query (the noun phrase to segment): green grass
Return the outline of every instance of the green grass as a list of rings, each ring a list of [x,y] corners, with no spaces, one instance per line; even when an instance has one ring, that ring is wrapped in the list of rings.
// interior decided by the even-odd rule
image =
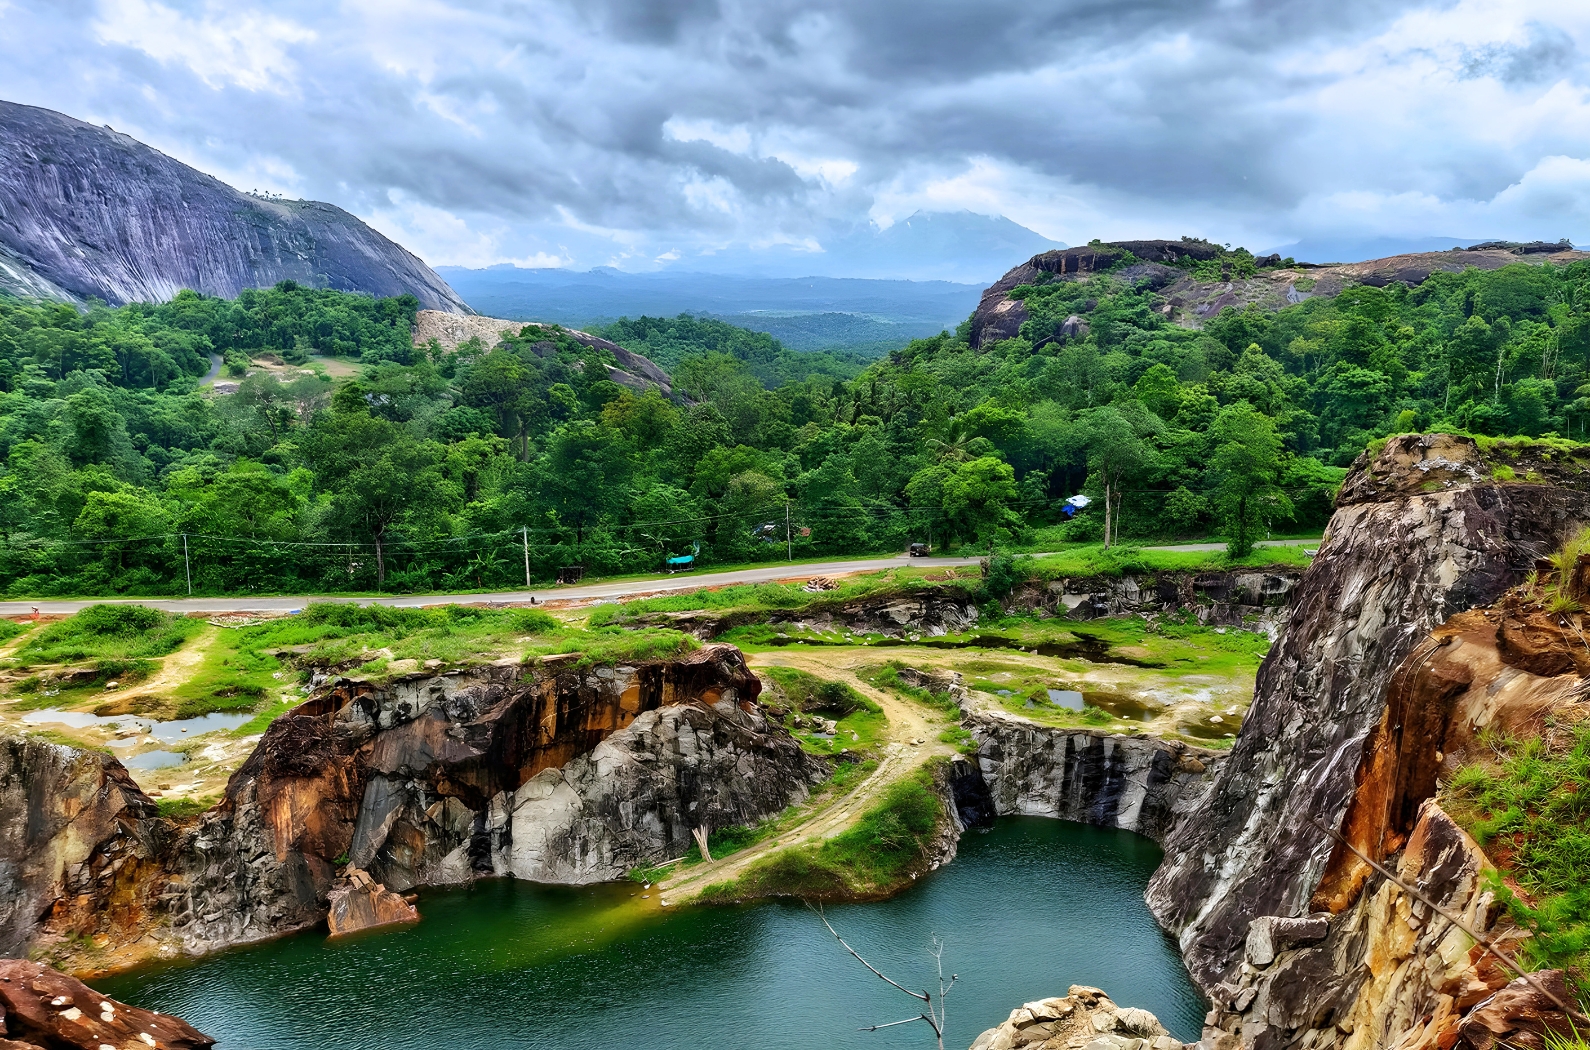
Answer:
[[[0,618],[0,643],[8,641],[24,633],[31,628],[32,624],[25,624],[7,619]]]
[[[70,662],[96,658],[115,659],[132,659],[163,656],[175,651],[204,626],[201,621],[141,606],[140,605],[92,605],[69,618],[47,626],[18,650],[16,656],[21,664]]]
[[[763,694],[761,701],[769,717],[783,725],[810,754],[833,755],[848,751],[865,751],[876,745],[887,729],[887,719],[879,706],[846,684],[822,679],[801,670],[782,667],[770,667],[763,672],[774,681],[775,689]],[[836,722],[832,740],[818,736],[805,717],[814,715]]]
[[[1117,546],[1106,550],[1100,545],[1087,545],[1035,558],[1031,561],[1031,571],[1038,579],[1096,576],[1150,575],[1160,572],[1199,572],[1275,566],[1293,568],[1307,567],[1313,560],[1301,546],[1259,547],[1243,558],[1233,560],[1224,551],[1161,551],[1132,546]]]
[[[703,901],[728,901],[770,896],[787,896],[829,900],[877,897],[897,889],[925,865],[929,845],[946,814],[933,780],[939,763],[932,763],[889,787],[879,804],[866,812],[854,827],[817,845],[790,847],[754,863],[736,880],[711,885],[700,894]]]
[[[1548,730],[1557,742],[1496,736],[1481,738],[1491,747],[1492,759],[1463,767],[1454,777],[1448,790],[1452,815],[1464,824],[1502,870],[1513,876],[1532,903],[1497,882],[1498,895],[1515,920],[1534,934],[1519,952],[1531,967],[1565,967],[1581,997],[1590,996],[1590,790],[1590,725]]]
[[[163,798],[155,800],[158,816],[174,819],[184,819],[194,817],[208,810],[215,803],[214,799],[185,798]]]
[[[832,590],[808,592],[803,584],[764,583],[732,585],[639,599],[601,607],[593,612],[588,622],[591,627],[624,623],[639,617],[673,613],[708,612],[719,615],[812,609],[836,606],[861,598],[883,594],[908,593],[932,587],[921,578],[929,570],[906,567],[856,575],[838,580]]]
[[[579,652],[577,666],[665,659],[699,647],[690,635],[661,627],[632,631],[615,628],[582,629],[565,623],[538,609],[486,609],[453,605],[431,610],[316,602],[299,614],[240,629],[223,638],[231,652],[226,667],[211,667],[212,675],[234,676],[241,685],[265,687],[265,677],[284,665],[290,668],[333,667],[376,679],[394,673],[392,666],[396,661],[438,661],[445,666],[469,666],[514,653],[530,662],[542,656]]]

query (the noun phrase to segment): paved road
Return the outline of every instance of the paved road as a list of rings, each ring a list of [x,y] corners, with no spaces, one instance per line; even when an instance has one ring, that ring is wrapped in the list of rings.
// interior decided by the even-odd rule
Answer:
[[[359,604],[416,607],[446,604],[490,602],[504,604],[616,597],[656,592],[685,591],[730,584],[757,583],[871,571],[908,565],[934,567],[977,565],[977,558],[909,558],[903,555],[893,557],[775,565],[719,572],[685,573],[651,578],[486,594],[414,595],[387,597],[302,596],[233,598],[53,600],[0,602],[0,615],[26,615],[35,608],[42,613],[72,613],[97,603],[144,605],[173,612],[194,613],[289,611],[303,608],[309,601],[341,601]]]
[[[692,590],[732,584],[755,583],[872,571],[903,566],[942,567],[977,565],[979,558],[911,558],[901,555],[892,557],[840,560],[792,565],[780,564],[718,572],[688,573],[611,582],[483,594],[411,595],[387,597],[303,596],[233,598],[53,600],[0,602],[0,616],[26,615],[35,609],[45,614],[74,613],[93,603],[138,604],[180,613],[264,612],[299,610],[311,601],[334,601],[407,607],[487,602],[504,604],[625,597],[638,594]],[[1225,544],[1209,543],[1154,547],[1145,549],[1173,551],[1222,551]],[[1258,546],[1318,545],[1318,539],[1263,541]]]

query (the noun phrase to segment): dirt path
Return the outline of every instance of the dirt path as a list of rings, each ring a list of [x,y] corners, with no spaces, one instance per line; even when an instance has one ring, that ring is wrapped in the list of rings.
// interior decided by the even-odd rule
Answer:
[[[118,699],[126,701],[145,696],[159,697],[163,692],[185,684],[192,678],[218,636],[220,628],[209,624],[175,652],[161,659],[158,670],[148,678],[137,683],[118,695]]]
[[[910,700],[872,686],[857,677],[858,669],[881,662],[876,649],[826,649],[815,652],[793,650],[747,655],[752,667],[782,666],[798,669],[825,679],[844,682],[883,708],[888,724],[878,768],[844,795],[821,802],[784,832],[719,860],[696,865],[664,879],[657,891],[664,905],[685,902],[712,884],[736,878],[755,862],[783,848],[828,839],[851,827],[876,802],[890,785],[915,771],[933,757],[953,755],[955,748],[938,740],[939,735],[951,722],[948,718]]]

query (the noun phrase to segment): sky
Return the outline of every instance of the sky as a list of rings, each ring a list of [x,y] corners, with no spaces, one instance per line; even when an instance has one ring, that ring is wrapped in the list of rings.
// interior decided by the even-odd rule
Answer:
[[[1262,249],[1298,242],[1340,244],[1428,237],[1590,240],[1590,2],[1331,0],[311,0],[0,0],[0,97],[110,125],[237,186],[338,203],[437,265],[725,269],[781,258],[820,274],[843,264],[824,245],[887,228],[919,211],[1003,216],[1055,242],[1192,235]]]

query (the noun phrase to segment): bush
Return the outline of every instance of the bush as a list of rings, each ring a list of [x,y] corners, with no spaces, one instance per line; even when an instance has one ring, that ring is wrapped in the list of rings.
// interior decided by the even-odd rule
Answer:
[[[18,651],[18,657],[24,661],[65,662],[97,657],[129,659],[163,656],[175,651],[198,629],[198,621],[138,605],[97,604],[88,607],[68,619],[48,626]]]

